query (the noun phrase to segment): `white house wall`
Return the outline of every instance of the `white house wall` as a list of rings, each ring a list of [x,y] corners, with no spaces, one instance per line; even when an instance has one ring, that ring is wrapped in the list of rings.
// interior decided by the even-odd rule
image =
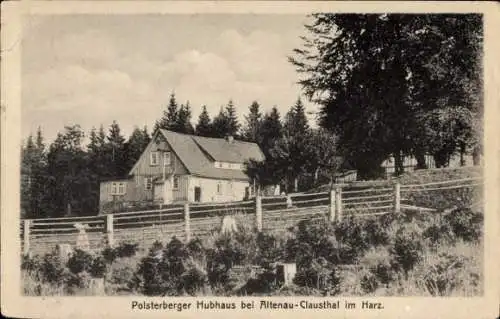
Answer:
[[[239,201],[243,200],[245,196],[246,188],[249,187],[249,182],[233,180],[234,181],[212,179],[190,176],[188,184],[188,198],[190,202],[194,202],[194,191],[195,187],[201,187],[201,202],[220,202]],[[217,186],[220,182],[221,186],[221,192],[217,193]]]

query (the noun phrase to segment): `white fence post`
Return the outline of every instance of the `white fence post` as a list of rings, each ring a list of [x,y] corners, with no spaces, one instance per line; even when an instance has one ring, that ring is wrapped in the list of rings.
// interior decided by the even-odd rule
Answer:
[[[335,200],[336,218],[337,221],[340,222],[342,221],[342,213],[343,215],[342,208],[342,188],[340,187],[338,188],[337,188]]]
[[[259,232],[262,231],[262,207],[261,196],[260,194],[255,196],[255,200],[256,224],[257,229]]]
[[[25,219],[24,222],[24,230],[23,234],[24,240],[24,244],[23,251],[24,255],[29,255],[30,251],[30,242],[31,224],[31,220],[27,219]]]
[[[185,228],[186,242],[189,242],[191,239],[190,217],[190,210],[189,203],[185,203],[184,206],[184,216]]]
[[[286,199],[287,208],[292,208],[293,204],[291,195],[289,194],[287,194]]]
[[[329,222],[333,222],[335,219],[335,209],[336,193],[335,189],[332,189],[330,192],[329,207],[328,216],[328,220]]]
[[[401,203],[400,190],[400,183],[398,182],[396,182],[394,186],[394,212],[397,214],[401,212],[401,208],[400,203]]]
[[[114,220],[113,218],[113,214],[107,214],[105,217],[105,234],[107,239],[107,243],[108,247],[112,248],[114,245],[114,228],[113,224]]]

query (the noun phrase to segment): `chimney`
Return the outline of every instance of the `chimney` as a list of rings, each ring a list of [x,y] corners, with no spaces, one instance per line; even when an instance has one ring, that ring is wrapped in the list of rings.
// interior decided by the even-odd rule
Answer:
[[[226,138],[227,142],[229,143],[233,143],[234,139],[235,138],[231,135],[227,135]]]

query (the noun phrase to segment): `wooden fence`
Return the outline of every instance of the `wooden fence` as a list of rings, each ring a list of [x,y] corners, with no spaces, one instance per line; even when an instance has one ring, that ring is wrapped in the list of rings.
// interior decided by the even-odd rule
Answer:
[[[100,216],[49,218],[45,219],[26,219],[21,221],[21,241],[24,254],[33,253],[43,253],[51,250],[58,244],[65,244],[75,245],[80,231],[73,226],[77,223],[88,225],[85,231],[91,250],[96,250],[122,242],[137,242],[146,247],[156,240],[164,241],[174,236],[182,240],[209,235],[220,230],[224,216],[233,214],[239,223],[255,226],[258,231],[284,230],[305,219],[326,219],[330,221],[340,221],[346,216],[369,216],[400,212],[403,209],[412,209],[425,210],[425,208],[413,206],[407,195],[422,192],[430,192],[440,190],[477,187],[481,185],[479,178],[464,179],[411,185],[401,185],[398,181],[388,187],[387,183],[359,188],[336,187],[329,192],[294,194],[283,196],[258,196],[249,201],[226,203],[185,204],[181,206],[171,208],[111,214]]]

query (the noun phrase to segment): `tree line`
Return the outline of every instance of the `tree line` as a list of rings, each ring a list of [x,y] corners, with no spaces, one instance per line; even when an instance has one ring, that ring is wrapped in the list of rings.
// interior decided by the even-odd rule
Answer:
[[[334,147],[328,140],[332,135],[323,130],[314,130],[310,128],[303,103],[299,97],[283,120],[276,106],[264,114],[260,105],[256,100],[250,105],[242,123],[239,122],[235,105],[231,99],[212,119],[204,105],[195,126],[191,120],[191,108],[189,102],[178,104],[175,94],[172,93],[160,119],[154,123],[153,135],[149,133],[147,127],[140,128],[135,127],[128,139],[123,135],[118,123],[114,122],[106,129],[101,125],[98,129],[92,128],[88,134],[78,125],[66,126],[50,145],[46,145],[41,128],[35,134],[28,137],[23,144],[21,170],[21,207],[26,218],[92,215],[99,210],[99,183],[104,180],[125,178],[150,141],[156,130],[165,129],[181,133],[210,137],[222,138],[231,135],[236,139],[258,143],[267,159],[266,164],[258,163],[259,167],[266,167],[270,174],[264,174],[249,163],[248,174],[262,184],[273,184],[287,182],[290,187],[298,187],[298,177],[314,169],[316,178],[319,178],[321,158],[334,157]],[[313,143],[310,139],[314,137],[319,141]],[[317,154],[312,154],[315,150],[313,146],[317,146]],[[320,151],[322,146],[330,152]]]

